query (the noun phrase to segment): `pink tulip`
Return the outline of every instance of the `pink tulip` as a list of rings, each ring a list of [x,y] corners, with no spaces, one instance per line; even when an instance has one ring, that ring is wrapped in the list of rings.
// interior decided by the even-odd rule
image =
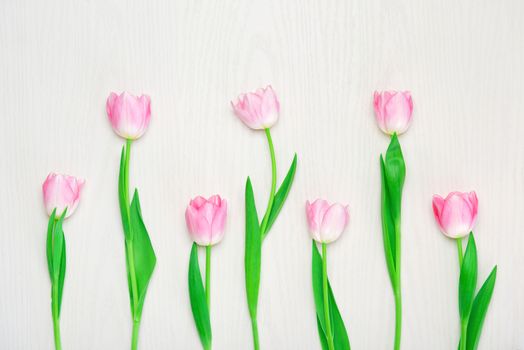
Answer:
[[[126,92],[124,92],[119,95],[112,92],[107,99],[106,108],[109,119],[114,130],[118,135],[126,139],[135,140],[141,137],[146,130],[149,124],[151,115],[150,106],[150,96],[144,95],[137,97]]]
[[[199,196],[190,201],[185,213],[187,227],[194,242],[202,246],[214,245],[220,242],[223,238],[227,215],[227,202],[218,195],[214,195],[207,199]]]
[[[475,192],[473,191],[468,193],[454,192],[451,193],[444,199],[438,195],[433,195],[433,209],[435,218],[442,232],[447,236],[453,238],[460,238],[468,235],[472,230],[476,222],[478,209],[478,200]]]
[[[339,237],[346,227],[349,221],[349,214],[348,207],[337,203],[330,205],[327,201],[320,199],[316,199],[311,205],[309,201],[306,202],[306,214],[311,237],[316,241],[322,243],[329,243],[334,241],[339,238]]]
[[[385,91],[380,93],[376,91],[374,93],[374,108],[377,122],[381,130],[385,133],[392,135],[394,133],[401,134],[408,130],[412,120],[413,104],[411,95],[409,91],[400,92],[394,91]]]
[[[279,102],[277,97],[271,86],[268,86],[264,89],[260,88],[256,92],[241,94],[236,103],[231,102],[231,103],[236,114],[247,126],[253,129],[264,129],[272,127],[277,122],[280,108]]]
[[[44,202],[48,216],[49,214],[50,216],[56,207],[56,216],[59,217],[67,207],[66,218],[73,214],[78,204],[80,197],[80,193],[84,185],[85,181],[81,179],[78,179],[72,176],[50,173],[47,177],[42,186],[43,190]]]

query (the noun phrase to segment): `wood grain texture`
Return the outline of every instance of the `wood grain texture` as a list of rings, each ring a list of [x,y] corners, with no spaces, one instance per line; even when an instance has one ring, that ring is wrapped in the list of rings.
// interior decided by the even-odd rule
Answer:
[[[293,189],[263,248],[259,319],[262,349],[319,349],[311,282],[311,247],[305,222],[304,201],[321,197],[350,204],[351,222],[348,231],[330,249],[329,274],[354,349],[391,349],[394,329],[394,306],[381,244],[379,156],[389,141],[376,127],[370,101],[374,89],[411,89],[415,105],[414,124],[401,139],[407,165],[403,213],[403,281],[404,303],[403,349],[456,349],[459,332],[457,300],[458,267],[455,244],[440,234],[431,214],[431,195],[475,188],[480,199],[480,217],[476,231],[479,259],[479,278],[484,280],[494,263],[499,265],[497,284],[478,349],[524,349],[524,149],[522,104],[524,89],[524,3],[518,0],[352,1],[257,0],[97,1],[22,0],[3,2],[0,17],[0,157],[2,192],[0,199],[0,273],[0,349],[52,349],[50,286],[45,260],[46,217],[41,200],[41,184],[50,170],[85,176],[87,182],[79,209],[65,224],[68,260],[61,319],[64,349],[129,349],[131,327],[122,232],[118,209],[117,180],[121,141],[112,131],[105,115],[105,99],[110,91],[147,92],[152,98],[153,119],[146,135],[133,146],[130,183],[140,189],[143,213],[158,259],[144,309],[140,340],[140,349],[200,349],[191,314],[187,286],[187,272],[191,243],[186,231],[183,212],[191,196],[221,193],[231,204],[226,238],[213,252],[211,314],[215,349],[250,349],[251,337],[243,271],[244,223],[243,190],[246,177],[250,174],[259,207],[265,203],[270,183],[269,157],[263,133],[250,131],[233,116],[229,103],[238,93],[271,83],[281,98],[282,117],[273,130],[280,180],[296,151],[300,159]]]

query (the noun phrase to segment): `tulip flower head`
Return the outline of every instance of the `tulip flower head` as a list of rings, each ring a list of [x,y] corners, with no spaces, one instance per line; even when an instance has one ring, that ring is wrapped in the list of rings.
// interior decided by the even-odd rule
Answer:
[[[475,192],[473,191],[468,193],[456,192],[450,193],[445,199],[438,195],[433,195],[433,210],[435,218],[442,232],[447,236],[451,238],[461,238],[466,236],[471,232],[475,225],[477,217],[478,207],[478,200]]]
[[[218,195],[212,195],[209,199],[199,196],[190,201],[185,213],[186,223],[191,237],[198,245],[203,246],[215,245],[221,241],[224,235],[224,231],[227,215],[227,202]]]
[[[260,130],[273,127],[272,126],[277,122],[280,109],[280,105],[277,97],[271,86],[267,86],[266,88],[261,88],[254,92],[245,93],[240,95],[236,103],[232,102],[231,103],[236,115],[249,127],[253,129]]]
[[[150,106],[150,97],[146,95],[138,97],[128,93],[129,92],[124,92],[119,95],[113,92],[109,96],[106,103],[106,110],[113,129],[118,135],[126,139],[135,140],[141,137],[147,129],[149,124],[151,115]]]
[[[306,214],[311,237],[316,241],[320,243],[329,243],[337,240],[346,227],[349,221],[349,214],[348,207],[337,203],[330,205],[326,200],[318,199],[311,203],[307,200],[306,205]]]
[[[401,134],[408,130],[412,120],[413,103],[410,91],[399,92],[395,91],[388,91],[380,92],[374,91],[374,109],[376,118],[378,125],[383,132],[390,135],[395,134]]]
[[[46,208],[47,214],[50,216],[55,208],[56,210],[56,216],[59,217],[67,207],[66,218],[73,214],[76,209],[80,198],[80,194],[85,182],[84,180],[76,178],[72,176],[50,173],[47,177],[42,186],[43,190],[44,203]]]

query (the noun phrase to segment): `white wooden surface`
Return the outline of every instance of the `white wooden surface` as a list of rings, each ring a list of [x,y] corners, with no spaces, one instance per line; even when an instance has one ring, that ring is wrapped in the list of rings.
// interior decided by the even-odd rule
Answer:
[[[379,215],[379,153],[385,151],[389,140],[375,126],[371,101],[373,89],[411,89],[416,109],[411,129],[401,138],[408,169],[404,195],[403,236],[404,349],[456,349],[459,331],[457,301],[458,264],[455,244],[439,233],[431,212],[431,195],[456,190],[476,190],[480,200],[480,216],[476,233],[479,256],[479,279],[484,280],[494,263],[499,265],[498,279],[479,349],[524,349],[524,221],[524,118],[522,107],[524,88],[524,2],[517,0],[419,1],[415,0],[325,1],[202,1],[69,1],[3,0],[0,15],[0,181],[2,188],[0,199],[0,349],[51,349],[50,284],[45,262],[45,217],[40,186],[50,170],[85,176],[87,182],[78,211],[65,223],[67,242],[67,274],[61,318],[64,349],[129,349],[131,327],[122,232],[117,203],[117,171],[122,140],[112,132],[105,113],[105,100],[110,91],[147,92],[152,98],[153,119],[146,135],[132,147],[131,183],[140,189],[144,216],[159,260],[145,303],[140,339],[140,349],[200,349],[190,309],[187,288],[187,269],[190,246],[183,215],[188,199],[198,194],[222,194],[230,203],[227,236],[213,251],[212,282],[212,321],[215,349],[250,349],[252,341],[244,288],[244,227],[243,190],[246,177],[251,175],[259,208],[264,208],[271,179],[265,135],[249,130],[233,116],[229,103],[238,93],[271,83],[281,98],[282,116],[273,132],[281,180],[296,150],[299,156],[298,172],[289,199],[264,245],[259,314],[262,349],[319,349],[310,276],[311,247],[306,228],[304,202],[319,196],[351,205],[351,224],[343,237],[329,248],[329,272],[354,349],[392,349],[394,325],[393,300],[384,260]]]

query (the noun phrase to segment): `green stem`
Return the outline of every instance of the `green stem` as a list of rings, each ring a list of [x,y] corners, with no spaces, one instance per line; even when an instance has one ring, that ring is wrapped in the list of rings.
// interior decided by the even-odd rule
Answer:
[[[132,292],[133,312],[133,321],[138,321],[135,314],[138,304],[138,290],[137,286],[135,266],[134,262],[133,241],[131,240],[126,242],[126,246],[128,262],[131,285]]]
[[[400,290],[399,288],[395,293],[395,311],[396,315],[395,320],[395,341],[394,348],[395,350],[399,350],[400,348],[401,337],[402,317],[402,300]]]
[[[397,284],[395,292],[395,312],[396,316],[395,329],[395,350],[400,350],[401,343],[402,323],[402,299],[401,276],[401,213],[401,198],[400,196],[399,205],[398,218],[397,218],[395,227],[396,233],[395,241],[396,247],[395,258],[396,256],[396,262],[395,264]],[[396,133],[394,133],[393,137],[397,137]]]
[[[331,323],[329,310],[328,287],[327,264],[327,247],[326,243],[322,243],[322,267],[323,289],[324,315],[326,327],[326,336],[329,350],[334,350],[334,344],[333,333],[331,329]]]
[[[254,346],[254,350],[258,350],[260,349],[259,342],[258,326],[256,318],[255,318],[251,320],[253,337]]]
[[[269,216],[273,206],[274,199],[276,187],[276,161],[274,148],[271,135],[270,133],[270,129],[266,128],[265,132],[268,142],[271,157],[272,175],[271,189],[270,191],[267,208],[262,222],[260,231],[263,239],[265,237],[266,233],[267,224],[269,219]]]
[[[140,324],[140,320],[135,320],[133,321],[132,340],[131,350],[136,350],[138,346],[138,336]]]
[[[273,206],[276,187],[276,161],[274,148],[271,135],[269,128],[264,129],[268,142],[271,160],[272,174],[272,179],[270,192],[267,207],[261,224],[260,231],[262,241],[265,238],[267,226],[270,214]],[[251,319],[254,347],[255,350],[259,350],[259,343],[258,326],[256,316]]]
[[[459,350],[466,350],[467,340],[467,329],[468,319],[464,319],[466,320],[461,320],[461,331],[460,346]],[[462,238],[456,238],[458,254],[459,262],[459,269],[461,269],[463,260],[463,251]]]
[[[466,346],[467,342],[466,343],[467,335],[467,319],[465,322],[461,322],[461,331],[460,346],[460,350],[466,350]]]
[[[57,275],[53,282],[52,289],[52,310],[53,326],[55,346],[55,350],[61,350],[62,348],[61,344],[60,327],[60,322],[58,312],[58,277]]]
[[[210,284],[211,264],[211,245],[207,245],[209,246],[206,246],[206,271],[205,286],[206,300],[209,312],[210,312]]]
[[[137,314],[138,302],[138,290],[136,277],[135,264],[133,245],[133,236],[130,214],[129,191],[129,171],[130,155],[132,140],[128,139],[126,141],[126,146],[124,170],[124,180],[126,203],[128,225],[130,232],[130,236],[128,240],[126,240],[126,256],[128,260],[129,273],[130,277],[132,296],[132,303],[133,307],[132,312],[133,320],[132,343],[131,348],[133,350],[137,349],[138,339],[138,334],[140,323],[140,319]]]
[[[128,203],[127,208],[128,220],[130,220],[129,196],[129,171],[130,155],[132,140],[128,139],[126,141],[125,159],[124,170],[124,183],[125,189],[124,196],[125,194],[126,203]]]
[[[207,245],[209,246],[206,246],[206,269],[205,274],[206,272],[205,283],[205,287],[206,301],[208,309],[209,314],[210,316],[210,295],[211,291],[210,286],[211,286],[210,282],[211,270],[211,245]],[[211,341],[209,345],[206,349],[207,350],[211,350],[212,346]]]
[[[394,349],[399,350],[401,342],[402,318],[402,305],[401,282],[401,240],[400,221],[395,225],[396,233],[396,237],[395,241],[396,249],[395,273],[396,284],[394,292],[395,304],[395,334]]]
[[[53,327],[55,347],[56,350],[61,350],[60,322],[59,319],[58,291],[59,279],[59,275],[53,271],[50,271],[51,283],[51,306]],[[51,250],[47,253],[52,255],[47,257],[52,259],[54,249],[54,245],[56,232],[56,225],[59,219],[55,215],[55,218],[52,223],[51,233],[48,239],[52,240],[46,244],[50,244]]]
[[[400,211],[399,216],[395,226],[395,277],[396,281],[395,296],[395,350],[400,350],[400,340],[402,336],[402,292],[401,281],[402,281],[400,273],[401,271],[401,254],[400,254],[402,246],[400,239],[401,239],[400,228]]]
[[[462,238],[457,238],[456,240],[458,252],[459,264],[459,268],[461,268],[463,259],[463,253]]]

